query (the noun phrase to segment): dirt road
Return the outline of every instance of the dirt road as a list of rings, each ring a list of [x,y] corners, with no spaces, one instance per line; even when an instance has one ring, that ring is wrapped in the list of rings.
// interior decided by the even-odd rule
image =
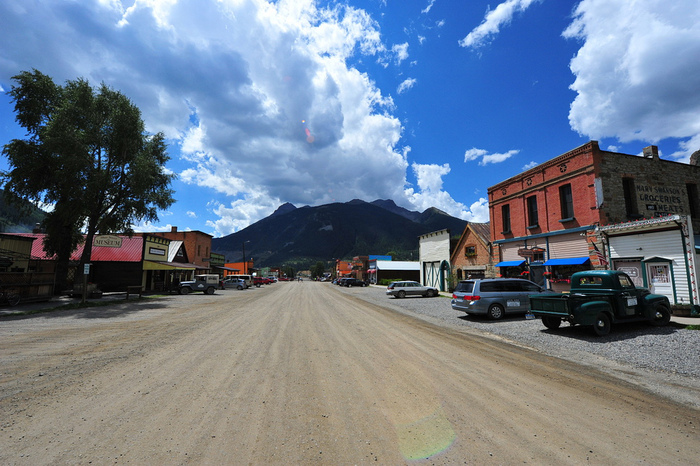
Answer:
[[[358,300],[323,283],[291,282],[242,291],[226,290],[211,296],[191,295],[127,303],[81,311],[56,312],[0,322],[0,464],[334,464],[402,464],[425,457],[428,464],[672,464],[696,464],[700,455],[699,411],[664,400],[610,376],[577,365],[469,333],[441,328]]]

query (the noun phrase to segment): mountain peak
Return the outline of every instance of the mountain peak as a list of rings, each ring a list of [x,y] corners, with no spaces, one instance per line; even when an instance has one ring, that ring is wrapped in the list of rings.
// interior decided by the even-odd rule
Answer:
[[[274,211],[270,216],[273,216],[285,214],[292,211],[296,210],[296,207],[292,204],[288,202],[283,204]]]

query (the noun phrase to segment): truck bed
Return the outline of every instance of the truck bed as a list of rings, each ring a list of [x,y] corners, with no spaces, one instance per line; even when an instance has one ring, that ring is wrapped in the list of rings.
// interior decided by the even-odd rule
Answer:
[[[610,302],[612,298],[611,294],[603,293],[590,294],[568,293],[552,294],[531,295],[530,302],[531,312],[537,316],[548,315],[567,316],[571,314],[571,310],[581,303],[595,301],[603,301]]]

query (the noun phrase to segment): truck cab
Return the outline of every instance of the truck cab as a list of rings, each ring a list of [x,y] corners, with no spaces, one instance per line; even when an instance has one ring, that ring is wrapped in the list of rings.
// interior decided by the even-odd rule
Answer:
[[[179,286],[179,294],[187,294],[191,292],[199,291],[210,295],[214,293],[220,282],[219,276],[215,274],[202,274],[200,275],[195,275],[194,280],[186,281],[181,282]]]
[[[567,321],[572,325],[589,325],[598,336],[609,334],[612,324],[624,322],[647,321],[653,325],[662,326],[670,322],[670,302],[665,296],[652,294],[648,289],[635,287],[629,276],[622,271],[606,270],[593,270],[574,273],[571,279],[571,288],[569,293],[538,295],[530,296],[531,315],[542,320],[544,326],[550,329],[557,329],[563,321]]]

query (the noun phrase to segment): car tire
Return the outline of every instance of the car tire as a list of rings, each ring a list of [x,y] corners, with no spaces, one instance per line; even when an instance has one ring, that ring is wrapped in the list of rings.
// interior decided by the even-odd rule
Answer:
[[[398,298],[405,298],[406,294],[405,291],[402,290],[398,292],[396,296]]]
[[[183,287],[179,289],[179,294],[184,295],[188,294],[191,290],[187,287]]]
[[[10,290],[6,292],[6,299],[9,305],[11,306],[15,306],[19,304],[20,300],[20,294],[14,290]]]
[[[426,297],[430,298],[435,296],[436,295],[434,291],[430,289],[426,291],[425,297]]]
[[[557,317],[549,316],[543,316],[542,318],[542,322],[544,326],[548,329],[553,330],[555,330],[559,328],[562,322],[561,318]]]
[[[215,292],[215,288],[213,287],[209,287],[205,290],[205,294],[210,295],[214,294]]]
[[[240,285],[238,285],[237,288],[237,290],[241,290],[244,288]]]
[[[665,304],[657,304],[652,312],[654,313],[653,318],[650,323],[655,326],[665,326],[669,324],[671,319],[671,315],[670,310]]]
[[[498,320],[503,318],[505,314],[505,311],[502,305],[498,304],[492,304],[488,309],[487,314],[490,319],[494,320]]]
[[[598,336],[604,336],[610,333],[611,327],[611,321],[609,316],[605,313],[599,313],[596,317],[595,321],[593,325],[593,329],[594,333]]]

